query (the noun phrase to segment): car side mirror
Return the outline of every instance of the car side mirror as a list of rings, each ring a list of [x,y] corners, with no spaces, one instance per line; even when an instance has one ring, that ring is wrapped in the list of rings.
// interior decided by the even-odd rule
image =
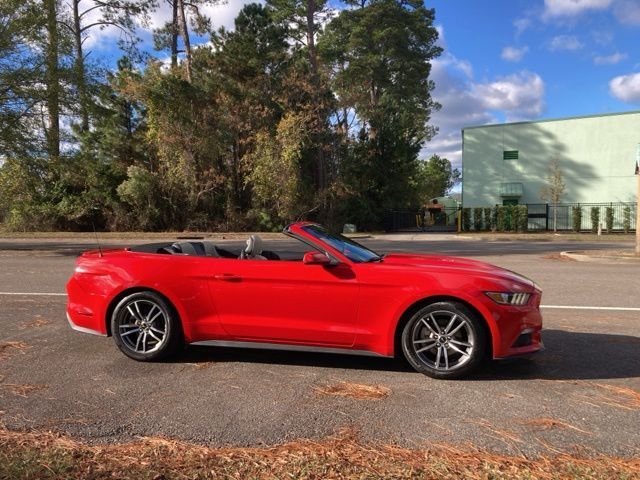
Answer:
[[[332,264],[331,260],[327,254],[319,252],[306,252],[303,257],[303,263],[306,264],[324,265],[326,266]]]

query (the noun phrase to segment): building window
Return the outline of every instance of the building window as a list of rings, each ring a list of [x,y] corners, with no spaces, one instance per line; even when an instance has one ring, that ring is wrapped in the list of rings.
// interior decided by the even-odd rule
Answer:
[[[503,151],[503,160],[517,160],[519,156],[519,151],[515,150],[510,150],[508,151]]]

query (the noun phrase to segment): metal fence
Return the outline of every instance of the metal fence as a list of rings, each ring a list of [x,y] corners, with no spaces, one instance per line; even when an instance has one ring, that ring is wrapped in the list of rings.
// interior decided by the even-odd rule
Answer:
[[[603,231],[610,230],[618,232],[625,231],[635,231],[636,227],[636,203],[575,203],[571,204],[560,204],[556,206],[548,205],[548,230],[554,230],[554,224],[556,230],[571,230],[578,229],[581,231],[597,231],[600,224]],[[574,218],[578,212],[578,208],[580,212],[580,225],[574,224]]]
[[[396,210],[388,211],[384,220],[384,227],[387,232],[399,232],[403,231],[407,232],[426,231],[457,231],[457,216],[460,209],[456,207],[446,207],[437,212],[427,212],[423,213],[418,210]]]
[[[597,231],[599,224],[603,231],[611,230],[616,232],[635,231],[636,227],[636,203],[565,203],[556,205],[544,204],[524,204],[527,208],[527,226],[529,231],[573,231]],[[408,210],[397,210],[389,211],[385,217],[385,230],[390,232],[407,231],[457,231],[457,220],[458,212],[462,212],[463,208],[446,208],[439,214],[421,216],[420,212]],[[486,218],[487,208],[492,210],[502,207],[506,216],[511,215],[512,210],[507,206],[488,206],[482,209],[482,218],[480,230],[486,231],[492,229],[491,220]],[[468,208],[466,213],[469,217],[470,230],[474,231],[474,212],[479,210],[474,208]],[[510,219],[503,223],[510,225],[514,224]],[[581,220],[578,226],[578,214]]]

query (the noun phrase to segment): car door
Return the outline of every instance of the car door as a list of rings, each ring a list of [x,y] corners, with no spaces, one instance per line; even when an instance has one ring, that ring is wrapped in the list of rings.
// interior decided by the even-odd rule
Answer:
[[[286,342],[324,346],[348,347],[354,344],[357,326],[358,304],[358,283],[353,271],[347,263],[331,266],[305,264],[301,261],[234,259],[218,259],[212,266],[210,285],[213,301],[222,326],[226,332],[237,341]]]

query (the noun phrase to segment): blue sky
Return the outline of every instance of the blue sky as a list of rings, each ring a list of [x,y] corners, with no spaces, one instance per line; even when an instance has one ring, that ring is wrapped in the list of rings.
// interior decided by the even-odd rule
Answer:
[[[440,41],[445,53],[434,62],[432,76],[436,84],[434,96],[444,108],[433,115],[432,123],[439,128],[439,133],[424,150],[423,157],[435,152],[450,159],[455,166],[461,166],[461,127],[491,123],[616,112],[640,109],[640,0],[426,0],[426,6],[436,8],[436,23],[441,35]],[[118,56],[113,46],[118,32],[107,30],[93,33],[87,44],[96,56],[111,64]],[[216,25],[230,28],[237,13],[250,0],[228,0],[227,4],[203,9]],[[169,6],[162,2],[163,7],[152,15],[150,26],[140,32],[146,45],[150,45],[150,29],[162,25],[170,16]],[[339,6],[339,0],[331,0],[330,5]]]

